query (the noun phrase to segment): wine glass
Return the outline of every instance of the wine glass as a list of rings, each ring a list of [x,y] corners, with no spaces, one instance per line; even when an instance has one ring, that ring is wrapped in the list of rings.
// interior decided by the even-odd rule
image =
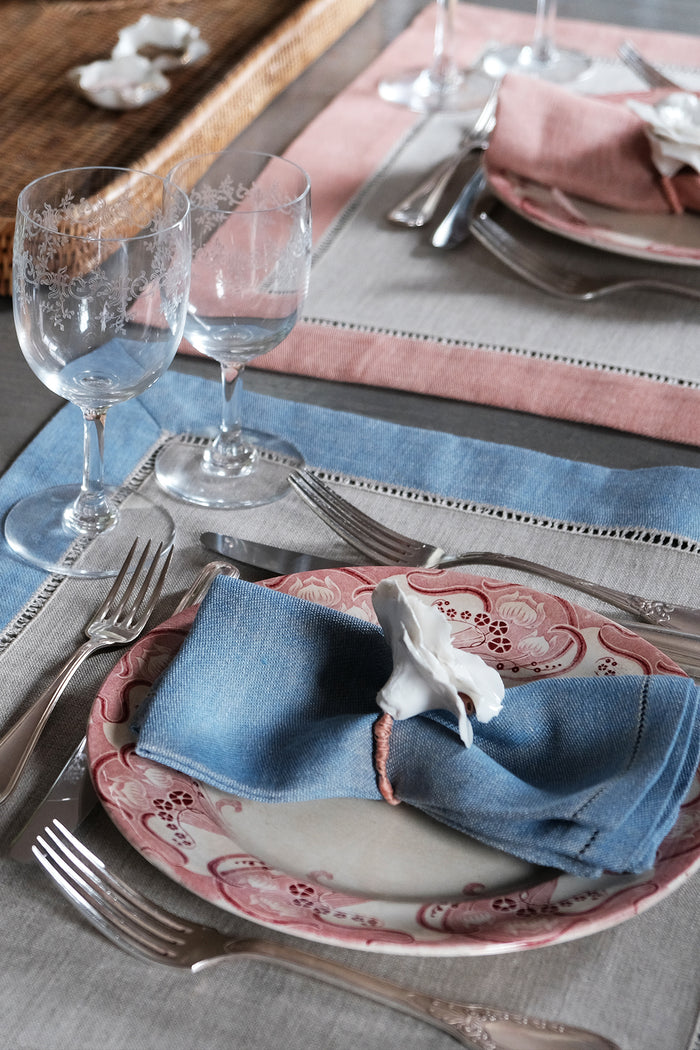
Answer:
[[[405,106],[416,112],[426,113],[439,110],[450,111],[465,111],[481,107],[487,98],[491,85],[489,78],[478,70],[461,71],[454,57],[454,14],[456,0],[436,0],[436,22],[433,43],[433,54],[430,67],[411,70],[396,78],[386,78],[379,83],[378,92],[385,100]]]
[[[143,393],[169,366],[183,335],[190,270],[190,224],[188,195],[156,175],[119,168],[94,167],[58,171],[36,179],[22,190],[18,198],[13,257],[13,302],[15,325],[24,357],[41,382],[82,410],[84,431],[82,483],[41,490],[19,501],[10,511],[3,527],[8,544],[22,559],[65,576],[99,577],[116,575],[137,534],[169,548],[175,528],[169,513],[135,493],[121,502],[105,487],[103,455],[105,421],[108,408]]]
[[[296,447],[277,436],[241,425],[242,375],[247,362],[279,345],[293,329],[307,293],[311,260],[310,179],[304,170],[288,160],[263,153],[232,149],[183,160],[170,172],[169,178],[189,194],[192,217],[192,279],[184,335],[195,349],[219,363],[221,374],[221,423],[209,444],[202,444],[202,435],[181,435],[170,441],[157,456],[155,470],[157,481],[171,495],[199,505],[224,508],[247,507],[269,503],[288,492],[288,473],[304,461]]]
[[[509,71],[536,76],[555,83],[569,83],[578,79],[588,72],[591,66],[591,59],[583,53],[575,50],[567,50],[556,47],[554,40],[554,26],[557,14],[557,0],[537,0],[533,41],[527,45],[495,46],[486,50],[479,63],[487,74],[499,80]]]

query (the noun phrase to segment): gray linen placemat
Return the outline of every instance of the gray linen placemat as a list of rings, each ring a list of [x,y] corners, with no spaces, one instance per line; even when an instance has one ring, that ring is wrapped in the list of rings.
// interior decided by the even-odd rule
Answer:
[[[40,872],[4,858],[0,863],[4,977],[1,995],[5,1044],[19,1050],[122,1050],[131,1045],[157,1050],[189,1050],[193,1047],[322,1050],[397,1046],[423,1050],[454,1045],[450,1037],[385,1009],[282,971],[239,961],[194,976],[144,964],[121,953],[89,929]],[[311,948],[360,968],[442,996],[491,1003],[600,1030],[629,1050],[685,1050],[700,1004],[696,962],[700,948],[700,928],[695,921],[698,882],[696,876],[649,911],[610,930],[583,939],[530,952],[488,957],[445,959],[374,955],[316,945]],[[354,489],[352,499],[387,522],[450,548],[499,546],[638,590],[693,602],[698,556],[632,541],[562,533],[536,525]],[[349,552],[292,494],[277,504],[243,512],[217,512],[167,501],[178,522],[177,555],[158,619],[166,616],[207,556],[199,549],[198,536],[205,529],[221,529],[248,537],[339,556]],[[66,581],[0,658],[4,688],[0,703],[3,722],[28,701],[80,637],[84,615],[107,589],[107,581]],[[96,688],[119,654],[93,656],[63,698],[17,791],[0,813],[4,849],[44,793],[82,732]],[[107,862],[164,905],[237,934],[261,933],[254,925],[198,900],[163,876],[127,846],[102,812],[93,814],[80,833]],[[515,574],[485,567],[482,574],[511,579]],[[594,603],[550,585],[542,586],[588,605]]]

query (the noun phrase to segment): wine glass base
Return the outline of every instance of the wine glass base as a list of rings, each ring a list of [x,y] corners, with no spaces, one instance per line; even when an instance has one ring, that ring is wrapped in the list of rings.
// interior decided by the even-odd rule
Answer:
[[[535,76],[553,83],[571,83],[581,78],[591,69],[592,61],[587,55],[577,51],[554,48],[548,57],[544,59],[538,57],[535,49],[528,45],[497,46],[486,51],[481,57],[479,65],[490,78],[499,79],[509,72]]]
[[[300,452],[290,443],[276,436],[255,430],[243,428],[242,441],[259,449],[259,454],[250,473],[229,477],[206,471],[203,464],[207,446],[182,438],[172,439],[156,457],[155,476],[162,488],[174,497],[203,506],[225,509],[252,507],[267,504],[283,497],[290,491],[288,477],[290,472],[303,466],[304,462]]]
[[[491,78],[479,70],[466,70],[451,77],[440,80],[428,69],[410,71],[400,77],[383,80],[378,84],[378,93],[385,100],[408,108],[415,112],[424,113],[439,111],[450,112],[454,111],[465,112],[481,108],[486,101],[493,85]]]
[[[65,576],[89,578],[113,577],[117,575],[135,539],[150,540],[152,552],[162,542],[164,554],[172,545],[176,527],[169,513],[135,492],[119,507],[118,522],[107,531],[87,539],[64,526],[64,513],[80,493],[79,485],[43,490],[20,501],[12,507],[5,520],[4,533],[9,546],[23,560],[44,570]]]

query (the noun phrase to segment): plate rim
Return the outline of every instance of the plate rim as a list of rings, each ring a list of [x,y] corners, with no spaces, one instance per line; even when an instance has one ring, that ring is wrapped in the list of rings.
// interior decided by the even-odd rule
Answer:
[[[659,242],[639,234],[640,246],[618,243],[613,239],[616,235],[614,229],[590,223],[578,231],[558,223],[556,218],[548,219],[545,214],[533,214],[520,204],[518,192],[505,192],[493,178],[493,174],[507,183],[509,189],[517,183],[525,190],[529,185],[551,194],[557,188],[509,171],[490,172],[485,166],[488,188],[500,203],[512,210],[519,218],[549,233],[560,237],[568,241],[623,257],[671,266],[700,268],[700,240],[697,248],[692,250],[693,254],[677,254],[688,250],[668,242]],[[622,214],[621,210],[584,200],[572,194],[564,194],[575,203],[592,204],[599,208],[605,208],[611,215]],[[648,217],[646,213],[626,212],[631,216],[637,214],[643,219]],[[632,238],[629,234],[618,234],[627,238]],[[655,246],[645,248],[643,244]]]

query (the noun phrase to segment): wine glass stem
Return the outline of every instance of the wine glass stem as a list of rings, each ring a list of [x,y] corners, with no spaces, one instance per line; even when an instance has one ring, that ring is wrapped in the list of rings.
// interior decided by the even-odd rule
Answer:
[[[557,0],[537,0],[535,20],[535,26],[532,47],[533,57],[538,63],[545,64],[552,60],[555,52],[554,39],[554,28],[557,12]]]
[[[117,521],[117,509],[106,494],[104,484],[104,434],[107,409],[83,410],[84,449],[82,482],[79,495],[64,516],[65,523],[71,530],[83,535],[94,536],[108,530]]]
[[[453,86],[460,76],[454,53],[454,16],[456,0],[437,0],[436,9],[436,20],[430,78],[436,85],[446,87]]]
[[[245,442],[242,436],[242,394],[243,390],[242,377],[245,365],[241,364],[229,365],[221,364],[222,411],[219,433],[205,454],[204,463],[206,470],[228,476],[234,476],[247,473],[252,470],[257,454],[255,450]]]

